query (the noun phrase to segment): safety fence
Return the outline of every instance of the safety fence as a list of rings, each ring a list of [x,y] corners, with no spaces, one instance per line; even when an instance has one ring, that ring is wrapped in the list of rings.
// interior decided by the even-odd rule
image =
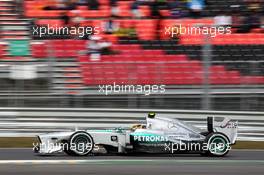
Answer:
[[[148,112],[153,111],[153,109],[110,109],[105,108],[101,109],[95,108],[0,108],[0,137],[10,137],[15,136],[24,137],[26,136],[31,137],[41,133],[60,131],[66,131],[78,129],[97,128],[128,127],[132,124],[144,122]],[[238,136],[238,140],[259,141],[264,141],[264,113],[260,112],[247,112],[215,111],[172,110],[156,109],[155,111],[159,117],[160,116],[180,119],[200,128],[206,129],[206,120],[207,116],[228,117],[231,119],[239,121]]]

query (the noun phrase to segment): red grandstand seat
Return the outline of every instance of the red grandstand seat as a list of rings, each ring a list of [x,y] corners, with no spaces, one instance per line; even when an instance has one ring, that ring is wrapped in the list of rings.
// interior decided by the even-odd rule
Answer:
[[[167,61],[176,62],[186,62],[187,60],[187,56],[185,55],[166,55],[165,59],[166,57],[167,59]]]
[[[128,19],[130,20],[124,19],[117,20],[119,19],[115,20],[117,22],[120,24],[120,27],[125,28],[135,28],[136,24],[138,20]]]
[[[226,72],[225,67],[222,65],[214,65],[210,67],[210,73],[219,73]]]
[[[81,11],[85,11],[88,10],[88,7],[86,6],[77,6],[76,9]]]
[[[264,29],[262,28],[253,28],[255,29],[251,29],[250,32],[253,33],[264,33]]]
[[[170,10],[160,10],[161,15],[164,17],[169,17],[170,15]]]
[[[158,55],[163,55],[164,54],[163,50],[142,50],[142,55],[145,56],[150,56],[154,57]]]
[[[126,44],[115,44],[111,46],[112,49],[118,51],[122,51],[126,50],[124,51],[130,50],[128,51],[133,50],[140,50],[140,48],[141,50],[140,45],[134,44],[133,45],[129,44],[125,45]]]
[[[141,5],[140,7],[139,5],[139,11],[143,18],[144,17],[149,17],[151,15],[151,11],[149,6],[145,5]]]
[[[204,44],[205,40],[205,36],[203,35],[196,35],[182,34],[184,35],[179,35],[180,41],[179,40],[180,44],[187,45],[200,45]]]
[[[108,6],[110,1],[108,0],[98,0],[99,4],[100,2],[100,7],[106,6],[107,8]]]
[[[48,57],[47,46],[45,43],[34,43],[36,44],[31,44],[31,49],[32,57],[37,58],[44,58]]]
[[[228,84],[239,85],[241,83],[240,80],[241,82],[240,77],[240,73],[237,71],[231,71],[227,72],[227,73],[230,81],[226,83]]]
[[[252,45],[259,44],[264,44],[264,34],[260,33],[250,33],[248,34],[219,34],[214,37],[211,37],[211,39],[210,43],[214,45],[225,45],[244,44],[254,44]],[[189,45],[200,45],[204,44],[205,40],[205,39],[204,35],[189,35],[185,34],[183,35],[179,35],[180,37],[180,44]]]
[[[65,58],[70,57],[74,57],[78,56],[79,52],[80,51],[85,50],[85,40],[53,40],[52,43],[54,50],[55,57],[61,58],[59,57]]]
[[[157,35],[156,30],[157,20],[147,20],[143,19],[141,20],[137,20],[136,24],[136,28],[137,34],[139,38],[139,39],[146,40],[151,40],[155,39],[156,33]]]
[[[110,43],[114,44],[118,43],[118,37],[114,35],[104,35],[103,38],[107,41],[112,42]]]
[[[133,14],[131,14],[131,9],[130,11],[131,7],[132,1],[118,1],[117,3],[119,11],[118,16],[123,17],[129,17]]]
[[[36,21],[36,24],[39,25],[43,26],[43,25],[47,26],[48,25],[51,27],[59,27],[63,26],[63,21],[58,19],[46,20],[48,19],[40,19]]]
[[[244,84],[263,84],[264,82],[264,76],[241,76],[241,83]]]
[[[96,26],[96,30],[97,34],[103,34],[103,28],[102,28],[104,20],[91,20],[93,21],[89,20],[87,21],[86,21],[84,26],[93,26],[95,28]]]
[[[5,53],[5,52],[1,46],[0,47],[0,58],[3,58]]]
[[[218,35],[214,38],[213,39],[213,44],[223,45],[228,44],[264,44],[264,34],[258,33],[250,33],[248,34],[228,34]]]

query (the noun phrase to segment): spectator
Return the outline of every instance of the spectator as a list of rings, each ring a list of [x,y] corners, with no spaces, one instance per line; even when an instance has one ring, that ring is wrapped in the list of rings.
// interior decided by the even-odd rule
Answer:
[[[117,4],[117,0],[110,0],[111,11],[111,15],[114,16],[118,16],[119,8],[118,10]]]
[[[66,12],[63,12],[60,17],[60,18],[63,22],[63,24],[64,26],[68,26],[70,22],[70,17],[68,16]]]
[[[89,41],[88,39],[87,41],[87,45],[88,53],[90,56],[90,60],[92,61],[96,61],[100,60],[101,56],[101,55],[105,49],[107,50],[111,45],[111,43],[100,40],[103,39],[99,36],[91,36]]]
[[[59,8],[66,8],[67,6],[66,5],[68,1],[64,0],[56,0],[57,4],[56,2],[56,7]]]
[[[160,11],[161,2],[157,1],[159,0],[154,0],[151,4],[150,6],[151,10],[151,15],[154,19],[158,19],[162,18],[162,14],[161,16],[159,9]]]
[[[202,14],[202,12],[205,7],[205,1],[203,0],[189,0],[187,4],[187,6],[190,11],[190,16],[193,17],[200,17]]]
[[[214,22],[215,26],[220,27],[220,26],[223,27],[227,27],[232,25],[232,17],[226,14],[227,13],[223,13],[215,17],[214,18]]]
[[[243,24],[243,22],[245,18],[246,17],[242,16],[240,12],[233,12],[232,15],[232,29],[235,29],[236,31],[240,30],[240,29]]]
[[[117,1],[119,0],[110,0],[110,5],[111,7],[116,6],[117,6]]]
[[[116,18],[112,17],[110,19],[102,23],[102,27],[103,31],[107,34],[111,34],[118,31],[120,28],[120,23],[113,20]]]
[[[84,5],[87,4],[87,0],[77,0],[76,3],[76,4],[80,5]]]
[[[93,10],[98,10],[99,9],[99,5],[100,5],[97,0],[77,0],[75,3],[75,5],[88,6],[88,9]]]
[[[260,21],[260,17],[258,13],[256,13],[250,14],[250,12],[247,16],[246,15],[243,23],[243,26],[241,28],[238,32],[244,33],[249,32],[251,32],[249,31],[255,28],[260,28],[261,24]]]
[[[152,18],[156,19],[157,22],[156,23],[155,32],[156,30],[156,39],[158,40],[160,39],[161,23],[161,19],[163,18],[160,12],[160,10],[162,6],[163,4],[164,6],[164,1],[154,0],[151,4],[150,9],[151,7],[151,14]]]
[[[97,0],[87,0],[87,3],[90,10],[98,10],[99,8],[99,4]]]
[[[260,20],[261,25],[260,26],[263,30],[264,28],[264,16],[262,16]]]
[[[133,15],[134,18],[140,18],[141,16],[141,14],[139,10],[138,9],[138,8],[140,4],[140,2],[136,0],[132,3],[131,7],[131,11]]]
[[[44,10],[73,10],[75,9],[75,5],[74,2],[70,1],[62,0],[57,0],[57,3],[55,5],[49,6],[44,7]]]
[[[73,26],[78,27],[79,27],[82,21],[84,20],[83,17],[80,16],[80,10],[74,10],[73,12],[74,16],[73,16],[71,21],[72,21]]]
[[[181,18],[186,16],[184,9],[184,7],[181,1],[170,0],[169,2],[168,0],[168,7],[170,10],[170,14],[172,18]]]

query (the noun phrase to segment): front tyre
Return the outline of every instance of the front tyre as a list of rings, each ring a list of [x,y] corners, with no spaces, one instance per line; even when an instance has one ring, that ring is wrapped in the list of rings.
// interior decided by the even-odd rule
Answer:
[[[206,148],[202,154],[202,155],[207,156],[211,156],[220,157],[224,156],[229,152],[230,148],[230,144],[229,140],[225,135],[221,133],[215,132],[216,133],[211,133],[208,135],[207,136],[205,140],[207,150]]]
[[[91,135],[86,132],[82,131],[79,131],[72,134],[69,140],[69,150],[64,152],[68,153],[69,155],[80,156],[84,156],[88,155],[93,149],[94,145],[93,137],[92,139]]]

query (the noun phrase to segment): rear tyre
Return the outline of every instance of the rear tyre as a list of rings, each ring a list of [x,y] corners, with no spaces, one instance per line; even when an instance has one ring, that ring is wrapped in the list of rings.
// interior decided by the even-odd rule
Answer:
[[[65,151],[68,155],[75,156],[85,156],[89,154],[93,149],[94,147],[94,143],[93,139],[89,133],[82,131],[78,131],[71,135],[71,136],[68,143],[69,143],[69,147]]]
[[[207,148],[201,155],[205,156],[209,156],[220,157],[224,156],[229,152],[230,148],[230,144],[229,140],[225,135],[221,133],[215,132],[216,133],[211,133],[206,137],[205,142],[207,144],[206,148]]]

